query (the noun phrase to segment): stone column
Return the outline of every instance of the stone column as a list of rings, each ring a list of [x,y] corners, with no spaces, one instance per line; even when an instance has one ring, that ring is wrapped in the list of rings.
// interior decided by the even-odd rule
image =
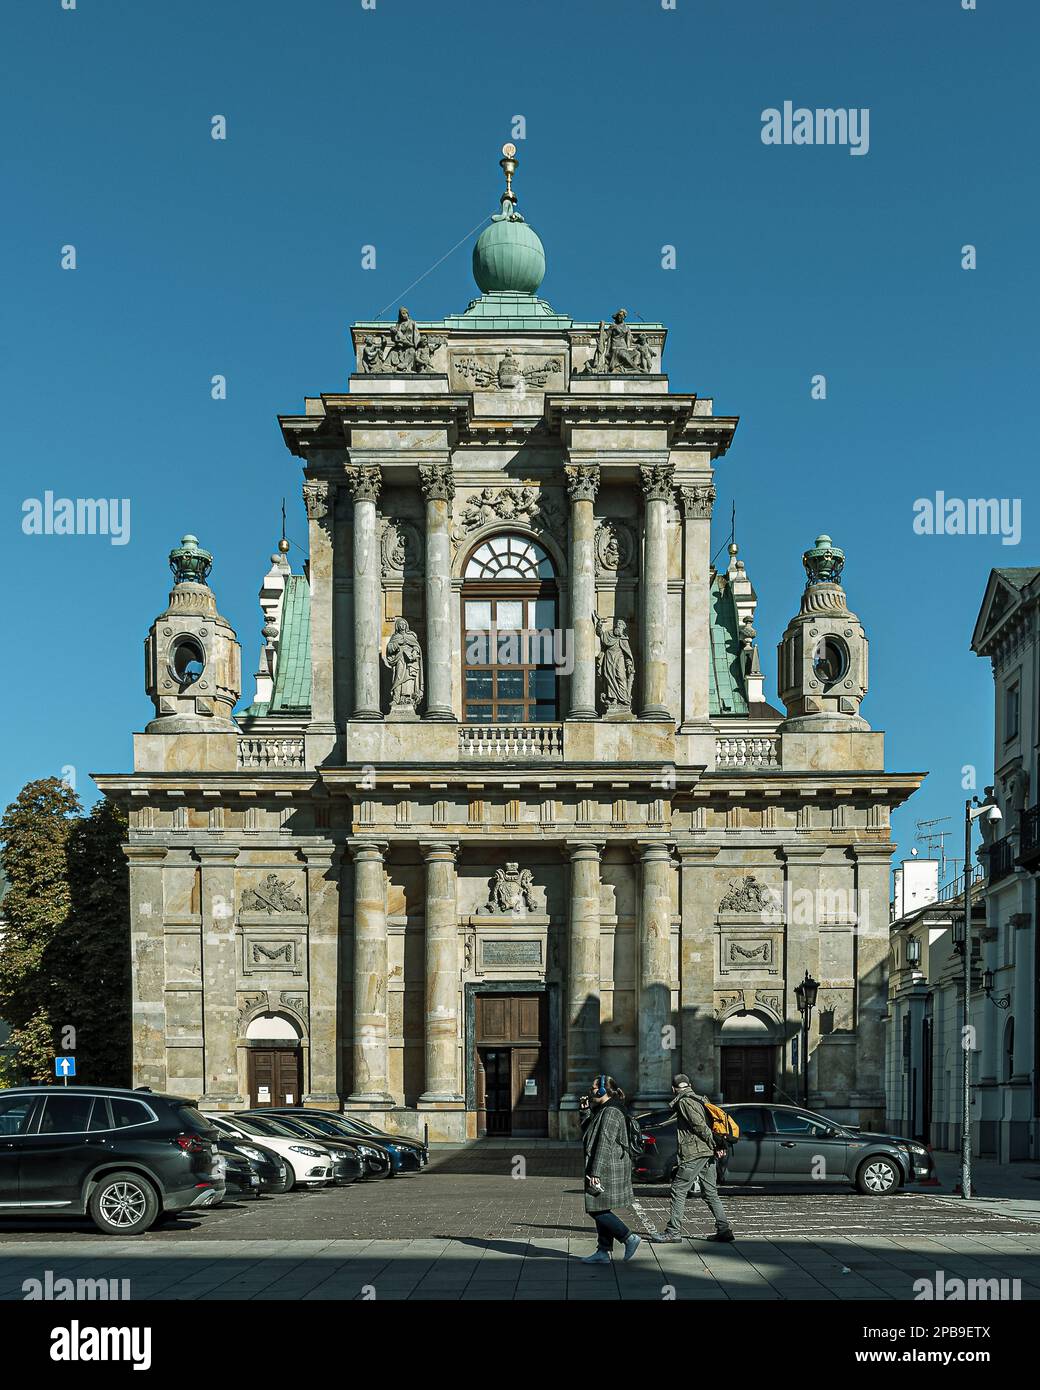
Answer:
[[[419,1108],[457,1108],[465,1104],[459,1077],[459,1050],[460,1028],[458,1003],[459,975],[455,858],[457,842],[439,841],[421,844],[426,867],[425,927],[425,1090],[418,1102]]]
[[[239,967],[235,919],[235,867],[238,857],[237,848],[196,846],[195,853],[201,864],[202,947],[204,1060],[204,1092],[202,1102],[211,1106],[246,1105],[246,1098],[240,1095],[237,1060],[238,1016],[236,989]]]
[[[600,1051],[601,926],[600,921],[600,858],[603,841],[574,841],[565,846],[571,862],[566,1001],[566,1086],[560,1110],[577,1110],[580,1095],[586,1093],[592,1077],[602,1070]]]
[[[640,467],[641,483],[645,500],[644,545],[642,583],[642,708],[640,718],[672,723],[673,717],[667,706],[668,691],[667,642],[668,614],[668,512],[673,493],[673,469],[669,464]]]
[[[860,1108],[859,1122],[866,1129],[876,1129],[884,1122],[884,1101],[886,1016],[888,1009],[888,959],[890,948],[889,915],[889,894],[892,844],[853,847],[856,863],[857,914],[856,935],[856,1091],[850,1097],[850,1104]]]
[[[780,851],[785,862],[784,901],[784,950],[785,968],[784,993],[787,1036],[784,1041],[780,1085],[801,1103],[804,1067],[808,1059],[810,1104],[818,1085],[814,1053],[819,1043],[820,1007],[813,1010],[808,1046],[809,1058],[803,1056],[802,1016],[797,1008],[796,991],[807,970],[818,982],[821,978],[820,953],[820,936],[815,905],[819,901],[820,871],[825,848],[818,843],[783,845]],[[796,1049],[798,1060],[797,1070],[792,1066]]]
[[[574,647],[574,666],[570,681],[570,703],[567,717],[572,720],[592,720],[596,718],[595,683],[595,664],[598,646],[593,614],[596,610],[596,569],[594,504],[600,481],[600,467],[585,465],[570,465],[564,470],[570,499],[570,600]]]
[[[721,1086],[717,1068],[716,1025],[714,1010],[716,917],[717,907],[713,866],[719,854],[718,846],[679,844],[677,851],[681,860],[680,879],[680,908],[681,918],[679,958],[681,1038],[680,1064],[673,1071],[688,1074],[695,1089],[710,1096],[716,1096]]]
[[[426,540],[425,551],[426,648],[425,657],[426,699],[425,719],[452,723],[455,717],[452,705],[451,558],[450,541],[451,505],[455,490],[451,463],[443,462],[419,466],[420,485],[425,499]]]
[[[670,1082],[673,1074],[674,1044],[669,1030],[672,1022],[671,999],[671,933],[673,865],[669,845],[661,841],[641,845],[641,876],[638,933],[638,1055],[637,1104],[653,1109],[671,1097]]]
[[[354,667],[354,706],[351,717],[355,720],[378,720],[382,718],[379,696],[379,680],[382,625],[381,562],[376,507],[381,485],[381,474],[378,465],[362,464],[347,468],[347,476],[354,504],[353,523]]]
[[[353,1037],[354,1088],[347,1103],[357,1108],[376,1109],[392,1108],[394,1102],[389,1091],[387,994],[388,957],[384,860],[387,842],[357,841],[349,845],[354,861],[353,993],[354,1021]]]
[[[306,865],[308,922],[309,1044],[309,1074],[304,1101],[318,1105],[340,1105],[338,1011],[340,977],[339,966],[339,875],[342,850],[340,846],[303,848]]]
[[[163,927],[164,909],[162,874],[167,851],[163,846],[151,844],[127,844],[122,847],[129,862],[130,933],[132,972],[132,1072],[134,1086],[147,1086],[156,1091],[165,1091],[168,1085],[167,1074],[164,991],[165,979]]]
[[[320,761],[331,751],[336,736],[334,678],[334,538],[336,486],[323,477],[304,481],[303,496],[308,519],[309,565],[311,601],[311,717],[306,731],[309,741],[308,766]]]
[[[683,533],[683,666],[681,719],[683,729],[703,729],[709,718],[709,686],[711,625],[710,604],[711,592],[707,579],[710,563],[710,533],[712,510],[716,493],[713,484],[707,483],[681,487],[680,492],[684,518]]]

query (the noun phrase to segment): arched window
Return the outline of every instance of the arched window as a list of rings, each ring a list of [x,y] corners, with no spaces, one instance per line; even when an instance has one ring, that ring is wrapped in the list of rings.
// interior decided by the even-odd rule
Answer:
[[[476,547],[464,568],[462,601],[463,647],[463,720],[470,723],[551,723],[558,719],[557,667],[563,655],[559,652],[557,590],[554,566],[546,551],[534,540],[514,533],[493,536]]]

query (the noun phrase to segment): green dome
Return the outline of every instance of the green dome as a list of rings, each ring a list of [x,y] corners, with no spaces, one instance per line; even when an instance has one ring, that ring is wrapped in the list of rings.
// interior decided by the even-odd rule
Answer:
[[[473,249],[473,272],[476,283],[483,293],[512,292],[532,294],[537,291],[544,277],[546,265],[544,249],[538,235],[516,214],[508,219],[495,220],[480,235]]]

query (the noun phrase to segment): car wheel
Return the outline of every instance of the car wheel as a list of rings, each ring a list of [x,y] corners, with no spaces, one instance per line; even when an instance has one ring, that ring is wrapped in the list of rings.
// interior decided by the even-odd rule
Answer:
[[[898,1190],[901,1184],[901,1174],[894,1161],[882,1156],[878,1156],[866,1160],[859,1168],[856,1178],[857,1190],[866,1195],[886,1195]]]
[[[133,1172],[116,1172],[106,1176],[98,1182],[89,1200],[89,1213],[96,1226],[104,1233],[127,1236],[143,1233],[155,1223],[160,1211],[159,1199],[151,1183]]]

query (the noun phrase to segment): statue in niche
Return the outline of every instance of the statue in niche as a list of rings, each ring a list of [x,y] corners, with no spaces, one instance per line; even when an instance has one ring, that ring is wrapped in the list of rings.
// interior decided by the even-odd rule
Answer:
[[[593,618],[601,647],[596,663],[597,671],[604,683],[604,701],[606,712],[631,710],[635,665],[625,621],[614,619],[612,629],[608,631],[601,617],[594,613]]]
[[[533,889],[533,872],[528,869],[520,870],[518,864],[510,862],[503,868],[497,869],[491,882],[488,902],[484,911],[493,914],[515,914],[525,909],[534,910]]]
[[[383,660],[386,667],[391,673],[391,706],[416,712],[424,691],[423,670],[423,655],[418,639],[405,618],[400,617],[395,620],[393,633],[388,640]]]

